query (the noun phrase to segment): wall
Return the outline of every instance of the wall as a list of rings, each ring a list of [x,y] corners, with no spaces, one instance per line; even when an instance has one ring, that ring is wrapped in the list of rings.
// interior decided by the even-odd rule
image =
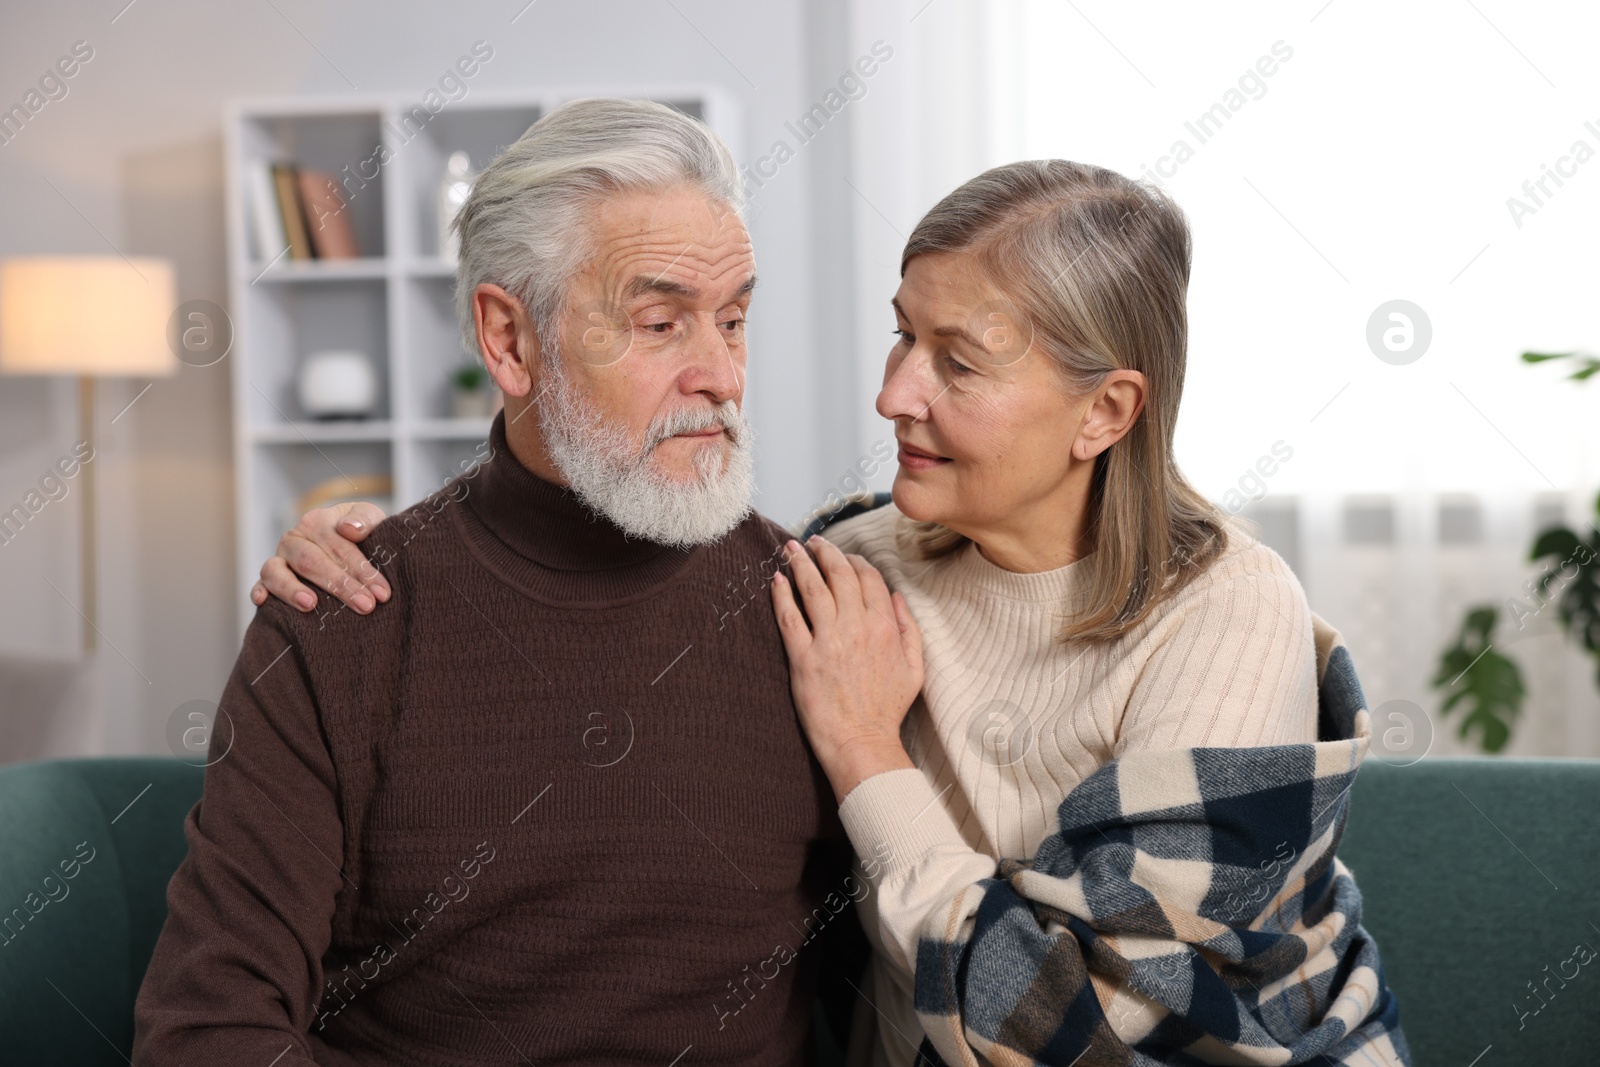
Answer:
[[[7,9],[0,20],[0,101],[7,106],[77,40],[89,41],[95,55],[12,142],[0,147],[0,256],[54,253],[161,255],[177,261],[179,298],[226,302],[222,232],[220,109],[231,97],[424,89],[478,38],[496,49],[474,87],[513,88],[549,84],[616,88],[653,81],[715,81],[742,102],[747,156],[809,108],[838,74],[837,52],[855,56],[842,1],[745,4],[721,0],[620,0],[602,5],[567,0],[471,5],[280,0],[268,4],[165,0],[128,6],[75,2]],[[97,388],[101,650],[88,662],[0,653],[0,762],[49,755],[165,751],[164,726],[175,707],[219,693],[236,650],[228,361],[211,368],[185,367],[138,397],[144,382],[102,382]],[[846,131],[828,128],[762,185],[751,214],[763,290],[751,326],[753,358],[747,402],[757,429],[761,510],[786,522],[820,501],[830,481],[859,453],[851,404],[825,402],[825,390],[850,372],[850,284],[847,264],[824,251],[844,236],[843,188],[815,177],[844,167]],[[20,496],[35,473],[75,441],[70,382],[0,378],[0,500]],[[65,502],[28,527],[40,550],[70,557],[78,513]],[[25,629],[46,618],[73,623],[47,592],[9,597],[0,610]],[[0,590],[32,578],[37,562],[0,547]],[[107,421],[138,395],[113,427]]]

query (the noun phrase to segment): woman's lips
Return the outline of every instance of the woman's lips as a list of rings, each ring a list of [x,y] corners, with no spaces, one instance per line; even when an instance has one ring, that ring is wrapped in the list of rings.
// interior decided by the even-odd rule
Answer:
[[[949,459],[910,445],[904,442],[899,442],[898,459],[902,467],[913,470],[927,470],[950,463]]]

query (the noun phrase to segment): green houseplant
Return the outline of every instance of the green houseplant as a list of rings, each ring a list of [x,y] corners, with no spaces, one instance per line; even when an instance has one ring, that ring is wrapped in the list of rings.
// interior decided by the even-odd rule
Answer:
[[[1452,645],[1442,652],[1432,687],[1443,691],[1441,715],[1462,711],[1457,733],[1464,739],[1475,732],[1483,752],[1499,752],[1506,746],[1526,695],[1521,670],[1513,659],[1495,648],[1494,635],[1501,621],[1501,605],[1483,604],[1470,607]],[[1504,605],[1509,621],[1519,630],[1553,603],[1559,627],[1596,660],[1596,683],[1600,686],[1600,500],[1597,496],[1594,521],[1582,532],[1560,525],[1539,532],[1530,551],[1529,562],[1544,563],[1543,573],[1523,584],[1522,598],[1508,598]],[[1600,357],[1578,353],[1523,353],[1520,359],[1529,364],[1571,359],[1578,365],[1568,379],[1582,382],[1600,373]]]
[[[480,363],[464,364],[451,374],[452,414],[458,418],[482,418],[491,414],[492,398],[489,388],[489,377],[485,367]]]

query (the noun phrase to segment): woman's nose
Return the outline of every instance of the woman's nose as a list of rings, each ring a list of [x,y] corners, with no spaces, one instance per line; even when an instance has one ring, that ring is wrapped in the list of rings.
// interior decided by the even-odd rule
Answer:
[[[896,364],[891,360],[886,379],[875,405],[877,411],[882,417],[892,420],[907,418],[918,421],[926,417],[934,397],[933,382],[928,360],[915,352],[908,354]]]

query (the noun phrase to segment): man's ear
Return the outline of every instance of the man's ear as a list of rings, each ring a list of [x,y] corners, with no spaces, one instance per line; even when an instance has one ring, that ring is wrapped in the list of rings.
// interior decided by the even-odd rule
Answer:
[[[489,374],[499,388],[508,396],[523,397],[531,393],[540,365],[540,341],[531,317],[520,300],[499,286],[483,282],[477,286],[473,295],[473,315],[479,350]]]
[[[1082,424],[1072,446],[1072,457],[1081,461],[1092,459],[1125,436],[1142,410],[1145,397],[1146,377],[1138,371],[1120,369],[1111,372],[1092,396]]]

